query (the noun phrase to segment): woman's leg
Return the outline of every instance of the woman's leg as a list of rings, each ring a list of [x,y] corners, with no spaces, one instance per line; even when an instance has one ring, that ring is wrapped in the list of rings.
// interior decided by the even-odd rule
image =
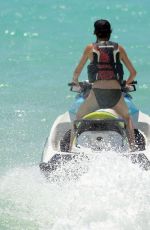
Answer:
[[[129,116],[129,111],[127,106],[124,100],[123,96],[122,95],[119,101],[113,108],[119,116],[120,115],[126,122],[127,126],[128,136],[129,142],[131,149],[134,149],[135,145],[135,138],[134,131],[134,127],[130,114]]]
[[[99,109],[99,106],[95,97],[95,95],[93,91],[92,89],[89,95],[86,99],[84,103],[80,106],[78,111],[76,115],[76,119],[80,119],[87,114],[93,112],[98,109]]]
[[[95,95],[93,91],[92,89],[89,95],[86,99],[85,101],[80,107],[76,115],[76,119],[80,119],[86,115],[87,114],[93,112],[98,109],[99,109],[99,106],[96,100]],[[70,140],[70,146],[69,148],[71,152],[71,150],[74,137],[74,128],[72,125]]]

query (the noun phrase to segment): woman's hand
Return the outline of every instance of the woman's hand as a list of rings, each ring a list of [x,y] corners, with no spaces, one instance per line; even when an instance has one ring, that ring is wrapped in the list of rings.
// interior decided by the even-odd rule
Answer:
[[[72,84],[73,83],[77,86],[79,86],[79,84],[78,80],[77,80],[73,78],[72,80]]]

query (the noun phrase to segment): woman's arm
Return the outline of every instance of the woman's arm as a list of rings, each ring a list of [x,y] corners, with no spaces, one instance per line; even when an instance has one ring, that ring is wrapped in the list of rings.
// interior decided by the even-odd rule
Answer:
[[[123,62],[128,70],[129,70],[130,75],[129,76],[126,82],[127,85],[129,85],[134,79],[137,73],[130,60],[128,57],[128,56],[124,48],[120,46],[119,47],[120,53],[120,57]]]
[[[92,45],[88,45],[85,49],[81,58],[79,62],[79,63],[75,69],[73,74],[73,78],[72,81],[77,84],[78,84],[78,79],[81,72],[84,66],[88,59],[91,52]]]

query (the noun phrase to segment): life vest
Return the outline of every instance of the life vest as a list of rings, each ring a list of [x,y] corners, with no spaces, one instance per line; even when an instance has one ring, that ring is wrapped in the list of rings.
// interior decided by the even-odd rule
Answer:
[[[88,66],[88,78],[91,83],[96,81],[97,80],[118,80],[120,84],[122,83],[124,74],[122,62],[121,64],[120,59],[120,54],[118,46],[118,44],[110,41],[103,41],[96,43],[93,44],[93,60]]]

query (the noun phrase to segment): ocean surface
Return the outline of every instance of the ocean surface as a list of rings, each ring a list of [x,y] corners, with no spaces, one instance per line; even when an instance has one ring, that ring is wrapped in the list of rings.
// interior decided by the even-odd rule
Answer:
[[[120,158],[113,152],[106,153],[102,158],[91,161],[90,170],[78,180],[62,180],[57,183],[49,183],[41,176],[38,165],[40,161],[45,140],[56,117],[67,110],[75,95],[69,91],[67,84],[72,80],[72,73],[78,62],[83,50],[87,44],[96,41],[93,32],[93,24],[95,20],[101,18],[110,20],[113,28],[112,39],[124,46],[138,73],[137,78],[138,82],[137,91],[132,94],[134,103],[145,113],[150,114],[150,105],[149,101],[150,91],[150,0],[106,0],[101,1],[89,0],[54,0],[6,0],[0,2],[0,230],[150,230],[150,173],[139,170],[138,166],[131,165],[128,160]],[[85,68],[79,79],[83,80],[87,78]],[[129,76],[127,70],[125,77]]]

